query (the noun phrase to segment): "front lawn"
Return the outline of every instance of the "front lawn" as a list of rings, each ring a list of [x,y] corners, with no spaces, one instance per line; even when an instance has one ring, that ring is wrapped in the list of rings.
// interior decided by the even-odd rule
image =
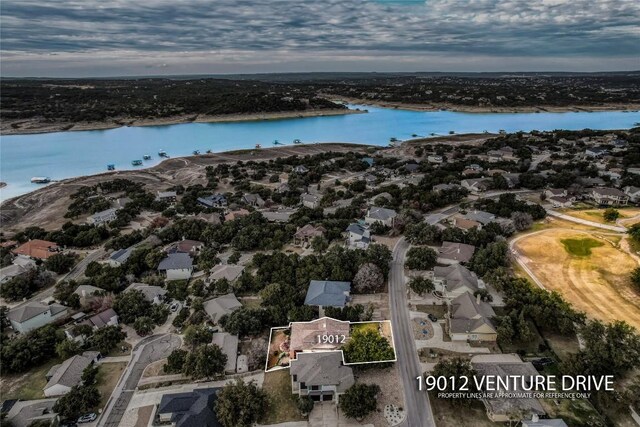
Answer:
[[[297,408],[297,396],[292,394],[291,385],[291,378],[288,369],[265,373],[263,385],[263,390],[267,393],[268,397],[269,406],[266,414],[259,423],[268,425],[294,421],[300,421],[304,420]]]
[[[127,365],[127,362],[117,362],[113,363],[104,363],[99,366],[99,370],[97,376],[97,387],[100,393],[101,398],[99,407],[103,409],[106,405],[108,400],[116,386],[121,376]]]

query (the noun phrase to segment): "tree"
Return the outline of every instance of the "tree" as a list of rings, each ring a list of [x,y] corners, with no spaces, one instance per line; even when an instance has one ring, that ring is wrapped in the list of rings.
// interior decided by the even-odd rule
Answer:
[[[98,365],[89,365],[84,369],[81,378],[83,386],[88,386],[95,385],[97,381],[97,376],[99,369]]]
[[[484,276],[486,273],[499,267],[503,267],[507,266],[509,261],[508,256],[508,244],[504,241],[496,241],[488,244],[486,247],[476,250],[469,264],[470,269],[480,276]]]
[[[74,265],[77,257],[73,254],[64,254],[60,253],[51,256],[45,261],[44,265],[46,269],[54,272],[58,274],[68,273]]]
[[[640,267],[637,267],[632,271],[631,276],[631,280],[632,284],[636,287],[636,289],[640,291]]]
[[[212,344],[202,345],[191,352],[187,353],[182,369],[182,373],[195,379],[206,378],[211,378],[224,373],[227,360],[227,356],[222,351],[219,346]]]
[[[465,377],[469,380],[467,386],[470,393],[478,392],[473,377],[477,374],[470,362],[459,357],[450,359],[444,359],[438,362],[434,367],[430,375],[434,377],[444,377],[448,378],[453,377],[457,378],[455,382],[447,381],[444,390],[438,390],[449,393],[453,393],[461,391],[454,388],[454,384],[457,387],[464,383],[461,378]],[[470,405],[474,400],[468,399],[450,398],[442,397],[445,399],[450,399],[451,403],[455,405]]]
[[[213,332],[209,330],[208,326],[202,325],[197,326],[193,325],[189,325],[184,332],[184,340],[186,344],[190,346],[194,349],[199,346],[211,342],[213,336]]]
[[[229,256],[228,261],[229,264],[236,264],[240,261],[241,255],[241,253],[240,252],[236,250]]]
[[[348,343],[343,348],[345,359],[348,363],[377,362],[391,361],[395,359],[395,353],[393,348],[387,338],[383,337],[377,330],[372,330],[368,329],[358,329],[354,330]]]
[[[604,212],[603,214],[603,218],[608,222],[615,222],[620,216],[620,215],[619,211],[613,208],[607,208]]]
[[[130,290],[117,295],[114,302],[113,307],[118,314],[120,321],[126,324],[132,324],[138,317],[150,315],[151,307],[151,302],[148,301],[140,290]]]
[[[64,305],[74,308],[80,308],[80,300],[78,294],[73,293],[77,288],[77,284],[73,281],[64,281],[66,282],[61,282],[56,285],[53,296],[58,301]]]
[[[56,344],[55,351],[58,356],[62,359],[67,359],[72,356],[79,353],[81,349],[81,347],[79,343],[73,340],[66,339]]]
[[[267,326],[263,321],[265,316],[264,310],[241,307],[230,314],[222,316],[219,322],[222,327],[228,332],[232,334],[241,336],[252,335],[256,335],[263,331]]]
[[[421,296],[427,293],[434,292],[435,288],[433,281],[425,277],[418,276],[411,279],[408,284],[411,290],[417,294]]]
[[[357,420],[361,420],[367,415],[376,409],[377,396],[380,391],[380,387],[376,384],[364,384],[358,383],[351,386],[340,398],[339,403],[341,409],[346,416]]]
[[[189,295],[188,286],[188,282],[185,280],[175,280],[173,281],[169,281],[166,286],[167,294],[170,299],[181,301],[185,301]]]
[[[375,243],[370,245],[365,252],[365,257],[366,261],[375,265],[380,268],[384,276],[385,281],[387,279],[390,268],[390,264],[393,259],[392,252],[387,246]]]
[[[516,230],[519,231],[523,231],[529,229],[533,224],[533,219],[531,214],[524,212],[516,211],[511,214],[511,219]]]
[[[186,350],[178,349],[174,349],[168,357],[163,369],[165,373],[169,373],[170,374],[182,372],[183,368],[188,353]]]
[[[11,340],[3,340],[0,350],[0,364],[5,373],[23,372],[48,360],[55,351],[57,343],[66,339],[63,331],[59,330],[52,324],[31,331],[16,338]]]
[[[300,396],[297,401],[297,405],[298,409],[303,416],[307,416],[313,409],[314,405],[314,402],[312,398],[308,396],[303,396],[305,397]]]
[[[90,339],[91,346],[95,347],[103,354],[107,354],[126,338],[126,333],[122,331],[121,327],[117,325],[110,325],[101,328],[94,332]]]
[[[432,248],[426,247],[411,247],[407,253],[407,258],[405,264],[407,268],[414,270],[428,270],[432,268],[436,265],[438,256],[436,252]]]
[[[149,334],[153,331],[154,327],[154,323],[151,318],[146,316],[142,316],[135,319],[133,326],[134,329],[139,336],[145,336]]]
[[[266,393],[257,387],[253,381],[246,383],[241,379],[236,379],[235,382],[226,384],[219,393],[215,405],[215,411],[218,419],[224,427],[251,427],[263,416],[267,409],[267,397]]]
[[[311,242],[311,246],[314,252],[320,254],[327,250],[328,246],[329,248],[329,243],[325,237],[321,236],[316,236],[312,238]]]
[[[71,388],[69,392],[58,399],[53,407],[53,411],[59,414],[62,418],[75,419],[98,405],[100,401],[100,394],[95,386],[78,386],[78,385]]]
[[[374,293],[383,291],[384,285],[384,276],[381,269],[372,263],[367,263],[362,265],[356,274],[353,280],[354,290],[357,293]]]

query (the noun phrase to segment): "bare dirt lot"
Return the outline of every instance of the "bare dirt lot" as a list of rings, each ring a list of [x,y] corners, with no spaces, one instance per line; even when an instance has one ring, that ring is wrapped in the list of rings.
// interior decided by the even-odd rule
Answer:
[[[590,316],[604,321],[623,320],[640,330],[640,294],[632,288],[629,278],[630,272],[639,265],[636,260],[617,246],[619,239],[608,240],[606,236],[584,231],[551,228],[524,237],[515,243],[515,247],[534,274],[544,285],[547,289],[558,291],[576,308],[585,312]]]

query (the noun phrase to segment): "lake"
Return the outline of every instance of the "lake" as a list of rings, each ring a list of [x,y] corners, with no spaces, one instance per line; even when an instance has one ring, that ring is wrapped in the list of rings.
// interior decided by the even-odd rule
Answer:
[[[133,169],[131,161],[149,153],[153,159],[144,162],[144,168],[160,163],[158,151],[164,149],[170,157],[191,155],[194,150],[219,152],[240,149],[254,148],[257,143],[269,148],[275,139],[284,144],[292,144],[293,139],[301,139],[304,143],[321,142],[345,142],[386,146],[392,137],[402,140],[411,138],[413,134],[428,136],[432,134],[445,135],[452,131],[462,133],[497,132],[502,129],[508,132],[563,129],[572,130],[589,129],[627,129],[640,121],[640,112],[577,112],[555,113],[462,113],[446,111],[422,112],[351,105],[350,108],[368,109],[369,113],[279,120],[220,123],[192,123],[161,126],[137,127],[124,127],[115,129],[4,136],[0,137],[0,180],[9,184],[0,191],[0,201],[41,188],[36,184],[31,184],[30,179],[35,176],[45,176],[56,180],[104,172],[109,164],[114,164],[117,170]]]

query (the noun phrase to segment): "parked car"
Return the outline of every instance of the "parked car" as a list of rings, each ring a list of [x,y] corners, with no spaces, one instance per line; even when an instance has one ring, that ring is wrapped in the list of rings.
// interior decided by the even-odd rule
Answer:
[[[433,322],[437,322],[438,320],[438,318],[433,314],[428,314],[428,318]]]
[[[171,304],[169,308],[171,312],[176,312],[180,308],[180,304],[177,302],[175,302]]]
[[[532,364],[537,370],[541,370],[545,367],[554,364],[555,362],[554,360],[548,357],[544,357],[542,358],[536,359],[531,361]]]
[[[90,413],[82,416],[76,421],[79,423],[88,423],[96,420],[97,419],[97,415],[94,413]]]

